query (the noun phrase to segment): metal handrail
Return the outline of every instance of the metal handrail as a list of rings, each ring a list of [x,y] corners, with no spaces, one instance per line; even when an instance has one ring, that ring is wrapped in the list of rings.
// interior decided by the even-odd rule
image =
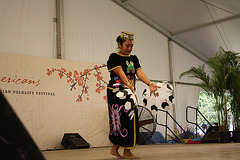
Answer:
[[[166,114],[166,124],[160,124],[157,120],[157,114],[156,117],[156,124],[160,125],[165,127],[166,131],[165,132],[165,142],[166,144],[167,134],[167,130],[168,130],[181,142],[182,142],[182,138],[181,140],[171,129],[171,128],[168,127],[168,122],[167,124],[168,120],[168,116],[177,124],[184,133],[186,132],[182,127],[172,116],[169,112],[161,109],[158,109],[158,111],[165,112]]]
[[[192,106],[187,106],[186,111],[186,120],[188,123],[196,125],[196,138],[197,136],[197,129],[200,128],[200,130],[204,133],[206,132],[198,125],[197,121],[198,113],[205,119],[203,120],[206,120],[209,125],[212,126],[211,124],[205,117],[198,109],[199,108],[190,107]],[[196,122],[195,123],[188,120],[188,111],[189,109],[193,109],[196,110]]]

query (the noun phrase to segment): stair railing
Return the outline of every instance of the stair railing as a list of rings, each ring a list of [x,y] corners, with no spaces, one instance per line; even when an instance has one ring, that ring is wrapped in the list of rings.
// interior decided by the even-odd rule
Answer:
[[[198,128],[204,133],[206,132],[199,126],[197,122],[198,114],[204,118],[204,120],[210,125],[208,126],[213,126],[211,124],[205,117],[198,109],[199,108],[190,107],[192,106],[187,106],[186,111],[186,120],[188,123],[193,124],[196,126],[196,135],[195,133],[197,139],[197,132]],[[189,109],[191,109],[195,110],[196,119],[195,122],[192,122],[188,120],[188,113]]]
[[[168,127],[168,117],[170,117],[175,123],[184,133],[186,132],[182,127],[172,116],[169,112],[161,109],[158,109],[158,111],[165,112],[166,118],[165,116],[166,120],[166,123],[164,124],[159,123],[157,120],[157,114],[156,117],[156,124],[161,125],[159,126],[164,126],[166,130],[165,131],[165,142],[166,144],[167,137],[167,133],[168,129],[181,143],[182,141],[182,139],[177,136],[171,129],[171,128]]]

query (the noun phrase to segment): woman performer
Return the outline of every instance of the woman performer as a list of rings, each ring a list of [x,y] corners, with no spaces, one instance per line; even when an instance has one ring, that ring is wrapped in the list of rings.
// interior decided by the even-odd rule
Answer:
[[[126,107],[126,103],[130,101],[129,99],[131,99],[129,95],[126,95],[125,98],[119,97],[117,93],[123,89],[122,85],[126,85],[131,90],[135,97],[135,75],[137,75],[139,79],[150,87],[150,95],[152,92],[155,96],[155,92],[157,89],[157,85],[150,81],[146,74],[142,70],[138,59],[136,55],[130,55],[133,48],[133,44],[134,34],[127,32],[123,32],[116,39],[118,46],[119,52],[110,54],[109,58],[107,62],[108,71],[110,72],[110,80],[107,89],[107,94],[109,114],[110,131],[109,138],[113,145],[110,153],[115,156],[119,159],[125,159],[123,158],[132,159],[141,159],[133,154],[132,155],[131,149],[134,149],[138,139],[139,128],[138,123],[138,116],[136,112],[136,107],[134,103],[130,108]],[[119,147],[124,148],[123,155],[120,155],[118,151]],[[130,113],[134,113],[131,116]]]

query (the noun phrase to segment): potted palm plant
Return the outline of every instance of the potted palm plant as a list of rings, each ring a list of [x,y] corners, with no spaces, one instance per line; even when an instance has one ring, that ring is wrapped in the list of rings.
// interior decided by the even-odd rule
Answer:
[[[215,100],[215,104],[214,108],[217,112],[218,117],[219,129],[220,133],[225,133],[229,139],[223,142],[230,142],[229,124],[230,114],[230,110],[235,115],[236,119],[239,118],[239,95],[239,89],[235,88],[239,85],[239,78],[237,81],[236,77],[240,78],[239,77],[239,62],[237,59],[237,53],[229,51],[224,51],[224,49],[220,47],[219,51],[215,57],[210,58],[205,62],[209,65],[210,75],[205,70],[205,65],[199,66],[198,68],[192,67],[188,70],[184,72],[180,76],[180,78],[187,75],[188,76],[200,79],[201,83],[196,84],[203,89],[208,92],[213,96]],[[230,108],[227,102],[231,99],[231,104],[235,104]],[[239,129],[239,122],[234,121]]]
[[[232,61],[232,63],[229,68],[230,68],[230,73],[228,74],[231,74],[229,80],[228,87],[230,92],[231,98],[231,110],[233,117],[233,141],[236,142],[240,142],[240,65],[239,56],[237,60],[237,58]]]

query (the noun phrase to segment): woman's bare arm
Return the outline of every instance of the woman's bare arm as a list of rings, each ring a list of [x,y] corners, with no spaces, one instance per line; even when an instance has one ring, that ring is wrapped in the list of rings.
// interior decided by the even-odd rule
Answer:
[[[144,73],[142,69],[138,69],[140,70],[137,70],[136,75],[137,73],[138,78],[143,82],[149,86],[150,90],[150,96],[153,92],[154,96],[156,96],[155,91],[158,89],[156,88],[160,88],[160,87],[150,81],[146,74]]]

